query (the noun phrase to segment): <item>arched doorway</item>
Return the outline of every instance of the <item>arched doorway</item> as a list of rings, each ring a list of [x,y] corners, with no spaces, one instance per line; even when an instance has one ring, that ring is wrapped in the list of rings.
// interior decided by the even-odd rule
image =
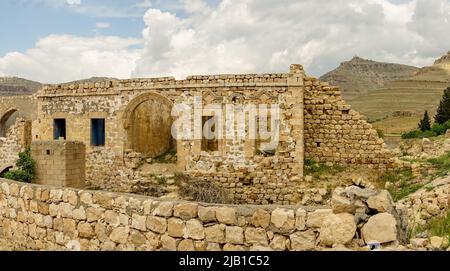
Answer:
[[[13,124],[14,124],[15,119],[17,116],[18,111],[15,109],[10,109],[0,117],[0,137],[6,137],[6,134],[9,127]]]
[[[127,131],[127,147],[132,150],[143,154],[151,158],[161,155],[169,151],[173,146],[173,139],[171,134],[172,116],[171,118],[172,103],[165,97],[155,93],[147,93],[139,96],[130,102],[125,112],[125,128]]]

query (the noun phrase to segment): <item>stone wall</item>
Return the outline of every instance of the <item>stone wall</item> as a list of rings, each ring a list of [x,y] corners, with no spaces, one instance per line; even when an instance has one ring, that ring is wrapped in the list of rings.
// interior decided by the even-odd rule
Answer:
[[[200,203],[165,201],[147,197],[99,191],[91,191],[26,184],[0,179],[0,243],[6,243],[14,250],[175,250],[185,251],[252,250],[302,251],[309,250],[346,249],[344,245],[353,249],[365,249],[365,243],[376,238],[384,245],[389,246],[392,242],[397,245],[396,219],[383,208],[390,208],[389,202],[383,201],[372,206],[372,214],[382,212],[373,216],[358,217],[354,216],[355,207],[344,212],[343,205],[335,206],[336,215],[332,209],[312,209],[288,206],[214,205]],[[357,188],[349,191],[368,197],[381,197],[375,193],[370,194]],[[367,198],[359,204],[357,213],[361,214],[361,208],[366,205]],[[354,199],[359,199],[346,193]]]
[[[18,158],[18,154],[25,149],[25,147],[29,146],[31,138],[31,122],[23,119],[17,119],[14,125],[7,130],[6,137],[0,138],[0,170],[3,170],[7,167],[11,166],[15,166],[16,161]]]
[[[360,164],[383,169],[388,168],[393,166],[394,162],[393,154],[388,150],[382,139],[378,136],[377,131],[373,129],[372,125],[367,122],[364,117],[354,110],[342,98],[340,88],[329,86],[329,83],[321,82],[314,78],[306,77],[305,82],[305,157],[323,162],[329,162],[343,164]]]
[[[38,184],[52,185],[56,186],[67,187],[84,188],[85,184],[85,147],[83,143],[69,141],[58,140],[54,141],[34,141],[31,146],[31,156],[36,162],[36,176],[34,182]]]

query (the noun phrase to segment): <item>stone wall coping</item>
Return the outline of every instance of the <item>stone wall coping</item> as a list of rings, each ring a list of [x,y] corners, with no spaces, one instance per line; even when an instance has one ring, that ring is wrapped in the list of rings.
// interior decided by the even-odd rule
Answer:
[[[192,203],[197,204],[203,207],[218,207],[216,208],[225,207],[234,208],[239,215],[249,216],[259,209],[262,209],[273,212],[272,211],[278,208],[294,210],[302,209],[308,212],[314,212],[315,210],[326,209],[331,209],[331,207],[326,206],[322,206],[280,205],[262,205],[240,204],[221,204],[211,203],[197,202],[182,200],[176,200],[164,199],[135,194],[115,192],[113,192],[102,190],[76,189],[76,188],[55,186],[49,185],[43,185],[31,183],[27,183],[10,180],[8,179],[0,178],[0,184],[2,183],[15,184],[19,186],[19,188],[27,186],[33,188],[37,189],[38,188],[51,190],[53,189],[68,190],[75,191],[79,196],[82,192],[95,193],[103,193],[111,195],[117,197],[124,196],[122,197],[132,198],[144,201],[149,200],[156,202],[170,202],[175,205],[180,204]]]

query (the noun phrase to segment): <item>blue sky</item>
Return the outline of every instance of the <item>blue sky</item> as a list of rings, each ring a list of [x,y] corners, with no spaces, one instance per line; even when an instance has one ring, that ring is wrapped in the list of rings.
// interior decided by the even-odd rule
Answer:
[[[0,76],[19,76],[44,82],[61,82],[95,76],[108,76],[124,78],[135,77],[175,76],[179,78],[192,74],[278,72],[286,72],[289,64],[296,63],[303,64],[309,74],[318,76],[336,67],[341,62],[349,59],[355,55],[376,60],[422,66],[432,64],[433,60],[450,50],[450,36],[445,34],[450,28],[450,0],[213,0],[1,0],[0,5]]]

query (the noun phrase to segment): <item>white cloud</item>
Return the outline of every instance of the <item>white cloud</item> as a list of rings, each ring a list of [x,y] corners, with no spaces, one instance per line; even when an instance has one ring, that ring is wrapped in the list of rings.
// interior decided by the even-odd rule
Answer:
[[[67,4],[72,5],[81,5],[81,0],[66,0],[67,2]]]
[[[106,29],[111,27],[111,25],[112,24],[103,22],[100,22],[96,23],[96,29]]]
[[[130,47],[139,44],[141,40],[102,36],[93,38],[85,38],[66,35],[52,35],[40,40],[37,44],[35,48],[31,49],[24,53],[14,52],[9,53],[0,59],[0,72],[6,74],[15,75],[47,83],[52,83],[63,82],[96,76],[109,76],[113,77],[126,78],[130,76],[131,72],[135,67],[135,62],[139,55],[137,50],[130,49]]]
[[[285,72],[291,63],[303,63],[309,72],[315,75],[320,75],[333,68],[340,62],[357,55],[381,61],[396,62],[423,66],[431,64],[433,59],[450,49],[450,36],[442,37],[450,28],[448,22],[449,0],[418,0],[394,2],[387,0],[338,0],[334,1],[316,0],[285,0],[282,4],[277,1],[265,0],[224,0],[216,7],[208,6],[205,0],[183,0],[186,17],[154,9],[150,9],[144,17],[146,28],[144,32],[145,47],[134,74],[141,76],[171,74],[181,77],[189,74],[243,72]]]
[[[338,63],[357,55],[375,60],[411,64],[418,66],[430,65],[435,59],[450,49],[449,23],[450,0],[346,0],[327,1],[323,0],[286,0],[282,3],[274,0],[222,0],[216,7],[203,0],[182,0],[165,3],[177,7],[177,13],[150,8],[143,17],[146,28],[142,30],[143,50],[133,49],[137,41],[133,39],[114,38],[114,48],[104,47],[109,44],[104,37],[89,38],[54,36],[43,39],[32,49],[24,53],[11,53],[0,59],[0,74],[22,74],[27,77],[54,82],[102,74],[103,75],[124,77],[137,76],[149,77],[158,76],[175,76],[179,78],[192,74],[276,72],[286,72],[291,63],[304,64],[308,73],[318,76],[336,67]],[[150,1],[142,1],[138,3],[150,5]]]

